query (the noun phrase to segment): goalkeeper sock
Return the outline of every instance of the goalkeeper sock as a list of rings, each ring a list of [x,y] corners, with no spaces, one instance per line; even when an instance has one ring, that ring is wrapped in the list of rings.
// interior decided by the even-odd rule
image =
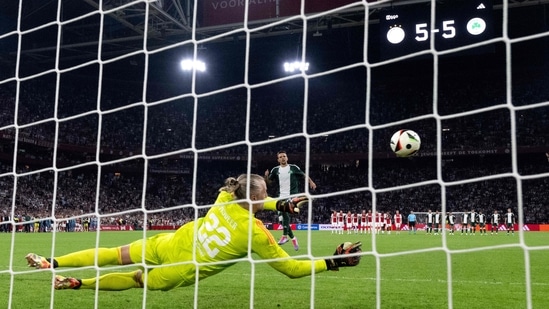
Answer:
[[[122,273],[111,273],[103,275],[98,278],[81,279],[80,289],[95,289],[97,283],[99,290],[112,291],[117,291],[126,290],[132,288],[142,288],[142,270],[135,270],[137,271]]]
[[[53,262],[51,258],[46,258],[47,261],[50,262],[52,268],[56,268],[59,267],[58,264],[57,260],[54,257]]]
[[[91,266],[95,265],[95,253],[97,249],[97,266],[112,265],[121,265],[119,250],[118,248],[98,248],[96,249],[89,249],[76,252],[65,255],[54,259],[54,267],[72,267]]]

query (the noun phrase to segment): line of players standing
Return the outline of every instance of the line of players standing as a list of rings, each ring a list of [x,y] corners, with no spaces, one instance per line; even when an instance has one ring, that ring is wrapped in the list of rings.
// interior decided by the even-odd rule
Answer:
[[[396,233],[399,234],[403,223],[403,218],[398,209],[392,217],[390,213],[375,212],[374,214],[370,209],[367,213],[364,209],[361,214],[349,212],[344,214],[341,210],[338,212],[334,210],[331,215],[332,234],[342,234],[347,230],[347,234],[356,233],[382,233],[386,232],[390,234],[394,223]],[[486,227],[489,221],[491,225],[491,234],[498,234],[500,222],[502,219],[508,236],[510,232],[514,235],[515,216],[509,207],[506,214],[500,215],[496,209],[493,214],[489,216],[480,211],[478,213],[473,210],[461,213],[461,235],[475,234],[478,226],[480,235],[486,235]],[[443,219],[443,215],[438,210],[434,213],[430,209],[427,213],[426,226],[426,233],[437,235],[442,233],[443,230],[447,225],[450,235],[454,235],[455,231],[456,219],[456,215],[450,212]],[[415,224],[408,228],[415,229]]]
[[[475,235],[478,226],[479,234],[482,235],[486,235],[487,229],[486,227],[489,222],[491,226],[491,234],[498,234],[500,223],[502,220],[508,236],[510,233],[514,235],[514,226],[516,222],[514,213],[509,207],[506,214],[499,214],[497,210],[494,210],[493,214],[489,215],[485,214],[481,211],[477,213],[474,209],[469,212],[465,212],[461,213],[461,233],[466,235],[470,234]],[[438,234],[440,225],[440,218],[441,214],[437,211],[433,214],[430,209],[427,215],[427,234],[433,233],[433,227],[436,235]],[[456,216],[450,212],[445,219],[449,227],[449,234],[454,235],[456,220]]]
[[[342,234],[347,230],[347,234],[356,233],[382,233],[386,232],[390,235],[394,221],[394,223],[396,234],[400,233],[403,222],[403,218],[398,209],[392,217],[390,213],[375,212],[374,214],[370,209],[367,213],[364,209],[361,214],[349,212],[344,214],[341,210],[339,212],[334,210],[331,215],[332,234]]]

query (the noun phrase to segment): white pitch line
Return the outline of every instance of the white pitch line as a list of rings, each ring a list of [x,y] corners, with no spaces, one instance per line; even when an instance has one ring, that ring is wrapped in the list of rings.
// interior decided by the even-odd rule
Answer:
[[[506,284],[513,285],[524,285],[524,282],[511,282],[489,281],[480,281],[458,280],[453,280],[452,283],[455,284],[473,284],[496,285],[502,285]],[[410,279],[404,278],[381,278],[381,281],[400,282],[412,282],[410,283],[419,282],[428,282],[445,283],[448,281],[446,280],[423,278]],[[375,281],[378,279],[374,277],[364,277],[360,278],[343,276],[337,276],[322,274],[317,274],[323,278],[338,279],[344,279],[354,280],[361,279],[371,281]],[[244,275],[250,277],[251,275],[247,273],[243,274],[239,272],[235,272],[225,271],[223,273],[235,276],[238,275],[240,276]],[[549,282],[531,282],[532,285],[541,286],[549,286]],[[270,277],[276,277],[278,276],[276,272],[272,274],[268,274],[262,273],[261,276],[269,278]]]
[[[490,281],[454,280],[453,279],[452,284],[469,285],[471,284],[476,285],[524,285],[524,282],[512,282]],[[381,281],[396,282],[423,283],[433,282],[440,283],[447,283],[447,280],[423,278],[417,278],[413,279],[405,278],[381,278]],[[323,274],[317,274],[323,278],[338,279],[360,280],[375,281],[378,279],[374,277],[364,277],[360,278],[343,276],[338,276]],[[238,272],[225,271],[221,273],[233,276],[244,276],[251,277],[251,274]],[[281,276],[275,271],[271,273],[262,272],[260,277],[272,278]],[[531,285],[536,286],[549,286],[549,282],[531,282]],[[22,267],[18,266],[12,268],[16,271],[33,270],[26,267]],[[6,269],[1,271],[0,274],[9,274],[13,272],[9,270],[7,265],[1,268]]]

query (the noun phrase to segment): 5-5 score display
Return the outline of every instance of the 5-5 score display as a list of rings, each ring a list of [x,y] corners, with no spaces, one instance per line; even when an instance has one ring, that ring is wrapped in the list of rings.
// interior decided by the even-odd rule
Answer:
[[[431,1],[417,4],[397,6],[385,9],[380,14],[380,44],[382,59],[388,59],[430,49],[432,41],[435,50],[442,51],[472,44],[488,40],[493,37],[493,10],[491,1],[477,0],[465,0],[461,1],[449,1],[436,4],[434,10],[431,6]]]

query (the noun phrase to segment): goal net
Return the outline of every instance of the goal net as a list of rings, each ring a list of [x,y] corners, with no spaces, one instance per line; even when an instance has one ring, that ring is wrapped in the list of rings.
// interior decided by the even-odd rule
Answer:
[[[20,309],[29,305],[45,308],[121,306],[131,308],[265,308],[276,307],[323,308],[368,308],[489,306],[497,303],[509,308],[549,307],[547,269],[549,218],[549,89],[549,0],[372,1],[210,0],[92,0],[16,1],[0,4],[0,232],[2,255],[0,259],[1,306]],[[88,248],[116,247],[163,232],[170,232],[205,215],[211,208],[224,179],[244,173],[263,174],[277,165],[277,151],[286,150],[290,163],[298,165],[317,185],[315,189],[302,182],[299,189],[313,200],[290,220],[301,247],[282,246],[292,257],[311,261],[330,258],[335,247],[345,241],[363,242],[360,266],[289,280],[250,251],[241,259],[218,262],[235,264],[214,277],[166,293],[133,288],[127,291],[54,291],[55,275],[95,278],[107,273],[133,270],[138,266],[149,272],[159,265],[100,266],[35,270],[25,265],[24,256],[31,251],[49,258]],[[356,214],[369,211],[385,214],[389,219],[377,232],[359,228],[331,234],[330,217],[333,211]],[[402,128],[417,131],[422,141],[418,154],[408,158],[397,158],[388,145],[392,134]],[[487,234],[457,233],[467,224],[463,217],[473,211],[485,215]],[[276,240],[283,233],[277,212],[257,213]],[[430,211],[438,213],[442,222],[435,236],[427,231]],[[402,214],[402,232],[395,233],[395,212]],[[411,213],[416,213],[416,227],[408,226]],[[276,196],[276,188],[268,187],[269,195]],[[477,222],[470,231],[482,230]],[[447,221],[453,213],[457,221]]]

